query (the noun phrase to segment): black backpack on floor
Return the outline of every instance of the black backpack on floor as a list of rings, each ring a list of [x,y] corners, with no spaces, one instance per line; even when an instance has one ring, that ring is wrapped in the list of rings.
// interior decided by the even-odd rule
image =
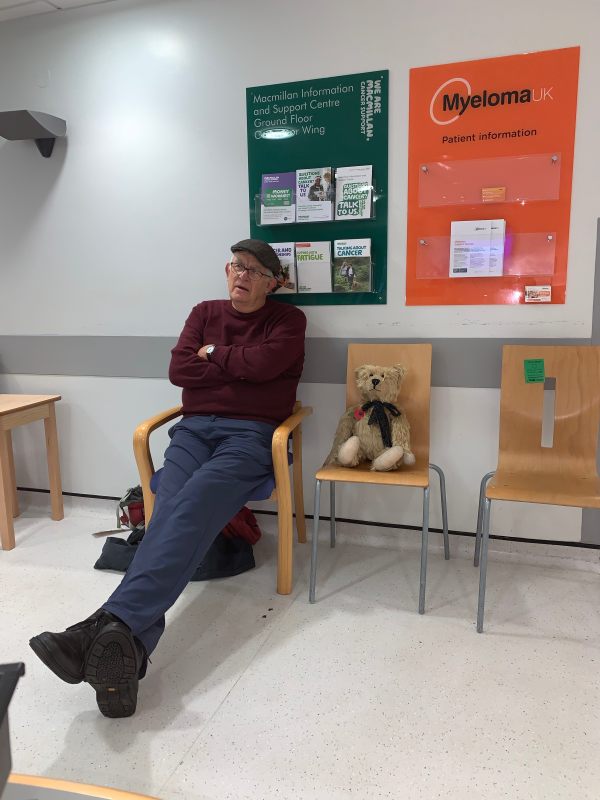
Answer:
[[[145,533],[143,521],[143,501],[141,487],[134,487],[126,493],[117,506],[117,524],[119,528],[125,527],[132,530],[127,539],[108,537],[104,543],[101,554],[94,565],[94,569],[126,572],[134,557],[139,544]],[[227,537],[219,533],[190,580],[199,581],[235,576],[254,568],[255,564],[252,545],[244,539]]]

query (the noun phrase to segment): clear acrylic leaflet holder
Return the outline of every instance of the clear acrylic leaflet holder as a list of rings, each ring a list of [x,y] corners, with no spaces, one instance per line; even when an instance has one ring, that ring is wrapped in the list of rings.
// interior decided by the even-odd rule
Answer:
[[[554,275],[555,263],[556,233],[548,231],[540,233],[521,233],[515,234],[508,232],[505,239],[503,277],[511,276],[548,277]],[[416,279],[449,279],[450,236],[428,236],[420,238],[418,242],[416,264]]]
[[[431,161],[420,165],[418,203],[421,208],[454,205],[463,205],[467,206],[503,203],[528,203],[534,201],[557,200],[559,196],[561,165],[560,153],[541,154],[483,159]],[[486,213],[482,218],[490,216]]]

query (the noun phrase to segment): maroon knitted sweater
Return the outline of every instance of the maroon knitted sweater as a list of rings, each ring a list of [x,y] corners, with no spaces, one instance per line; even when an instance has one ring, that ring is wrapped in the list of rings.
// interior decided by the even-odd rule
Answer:
[[[304,360],[305,315],[296,307],[267,299],[265,305],[255,312],[243,313],[236,311],[229,300],[204,301],[195,306],[189,316],[172,354],[169,372],[169,381],[182,388],[183,415],[214,415],[280,424],[292,411]],[[197,352],[205,344],[216,344],[209,362],[199,358]]]

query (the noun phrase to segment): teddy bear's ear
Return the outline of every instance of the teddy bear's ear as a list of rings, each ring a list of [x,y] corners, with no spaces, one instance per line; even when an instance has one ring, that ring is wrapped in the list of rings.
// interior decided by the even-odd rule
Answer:
[[[354,372],[356,380],[361,380],[366,376],[370,369],[369,365],[362,365],[356,368],[355,368]]]
[[[398,374],[399,378],[399,379],[403,379],[407,372],[407,370],[405,366],[398,364],[394,364],[394,368]]]

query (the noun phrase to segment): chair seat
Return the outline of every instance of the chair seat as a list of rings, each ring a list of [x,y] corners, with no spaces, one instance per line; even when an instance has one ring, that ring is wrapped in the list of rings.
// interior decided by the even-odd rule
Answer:
[[[326,465],[319,469],[315,476],[317,480],[352,482],[357,483],[367,483],[383,485],[408,486],[426,488],[429,484],[429,467],[424,465],[416,464],[411,467],[402,467],[397,470],[385,472],[371,470],[367,462],[350,468],[336,465]]]
[[[545,475],[528,473],[506,472],[498,471],[488,484],[486,494],[487,498],[494,500],[504,500],[586,508],[600,508],[600,478],[579,477],[566,475]]]

